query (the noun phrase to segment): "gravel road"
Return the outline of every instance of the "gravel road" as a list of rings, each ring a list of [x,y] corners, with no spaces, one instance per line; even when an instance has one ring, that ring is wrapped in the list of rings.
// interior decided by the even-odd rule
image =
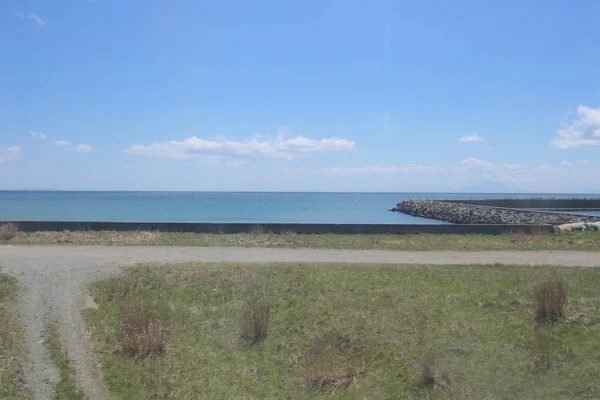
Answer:
[[[320,262],[434,264],[486,264],[497,263],[530,265],[534,264],[600,267],[600,253],[553,251],[527,252],[407,252],[347,250],[297,249],[167,247],[151,247],[9,246],[0,246],[0,265],[20,279],[21,287],[19,296],[20,314],[25,330],[25,338],[28,355],[27,380],[36,400],[48,400],[52,398],[52,385],[58,377],[58,371],[51,361],[43,342],[43,332],[48,323],[54,323],[59,329],[61,340],[76,370],[78,384],[88,400],[105,400],[109,397],[100,375],[100,369],[89,350],[87,334],[81,311],[90,304],[84,290],[86,283],[119,272],[119,267],[142,262]]]

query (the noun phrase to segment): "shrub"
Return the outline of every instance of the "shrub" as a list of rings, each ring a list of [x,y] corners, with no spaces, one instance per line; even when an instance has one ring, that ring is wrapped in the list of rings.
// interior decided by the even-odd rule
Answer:
[[[533,302],[535,313],[535,320],[540,323],[549,322],[555,322],[564,316],[568,299],[567,286],[565,281],[559,274],[552,274],[545,278],[539,282],[534,284],[532,288]]]
[[[7,241],[13,239],[16,235],[18,231],[18,228],[16,224],[12,223],[6,223],[0,225],[0,240],[4,240]]]
[[[137,300],[132,300],[123,304],[122,309],[122,320],[119,340],[122,354],[131,355],[141,357],[160,354],[166,351],[168,340],[168,330],[164,325],[157,313],[150,305],[145,302]]]
[[[259,297],[255,297],[247,301],[242,313],[241,326],[241,337],[252,344],[255,344],[267,338],[269,317],[270,312],[269,307],[265,304],[263,299]]]
[[[368,371],[371,361],[371,350],[369,346],[356,339],[346,335],[331,332],[324,335],[313,343],[303,358],[302,367],[304,379],[308,386],[318,391],[355,385],[360,377]]]

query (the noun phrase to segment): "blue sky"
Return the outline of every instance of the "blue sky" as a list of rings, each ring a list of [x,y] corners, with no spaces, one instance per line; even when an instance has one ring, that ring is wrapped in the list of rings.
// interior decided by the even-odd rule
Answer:
[[[462,191],[482,188],[539,192],[600,192],[600,51],[600,3],[596,1],[442,1],[199,1],[75,0],[63,1],[3,0],[0,13],[0,189],[364,191]]]

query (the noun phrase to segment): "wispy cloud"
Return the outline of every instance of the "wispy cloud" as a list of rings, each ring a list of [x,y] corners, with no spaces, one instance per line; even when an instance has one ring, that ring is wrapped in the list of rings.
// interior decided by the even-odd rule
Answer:
[[[71,143],[69,141],[63,140],[56,140],[55,143],[56,145],[61,146],[69,146]]]
[[[90,145],[84,144],[80,144],[78,145],[74,145],[74,146],[70,148],[76,152],[85,153],[92,151],[92,147]]]
[[[460,166],[453,165],[449,166],[441,166],[413,164],[378,166],[344,167],[328,168],[317,170],[318,173],[326,175],[338,175],[342,176],[349,175],[394,174],[405,173],[437,173],[441,174],[460,173],[465,173],[492,172],[494,171],[506,173],[521,173],[523,167],[519,164],[510,164],[498,165],[472,157],[460,161]]]
[[[520,164],[504,164],[506,165],[502,165],[501,168],[508,170],[516,171],[521,169],[522,168]]]
[[[470,135],[465,135],[458,140],[460,142],[482,142],[485,140],[477,134],[472,134]]]
[[[461,161],[461,164],[465,165],[468,167],[474,167],[489,168],[494,167],[494,164],[489,162],[484,161],[473,157],[469,157]]]
[[[560,162],[560,165],[570,167],[574,166],[572,165],[574,164],[568,161],[564,160]]]
[[[577,118],[573,120],[558,131],[558,137],[552,141],[552,145],[560,149],[563,149],[582,146],[595,146],[600,145],[600,108],[596,109],[580,105],[577,110]]]
[[[346,151],[355,150],[355,142],[334,137],[321,139],[311,139],[301,136],[286,138],[286,130],[282,130],[274,139],[263,135],[256,135],[249,139],[240,141],[230,140],[220,137],[213,140],[202,139],[194,136],[181,141],[171,141],[146,145],[134,145],[126,149],[128,153],[153,157],[175,158],[181,159],[211,157],[231,158],[258,157],[291,159],[300,153]]]
[[[348,175],[359,175],[382,174],[409,173],[415,173],[434,172],[445,173],[457,170],[457,168],[445,168],[429,165],[407,164],[406,165],[386,166],[370,166],[346,168],[328,168],[319,170],[318,173],[326,175],[337,175],[341,176]]]
[[[21,151],[20,147],[14,146],[12,147],[0,147],[0,163],[6,162],[9,161],[15,161],[20,159],[22,155],[22,151]]]
[[[600,169],[574,162],[572,166],[561,163],[547,164],[496,164],[471,157],[460,162],[447,165],[421,165],[413,164],[385,166],[364,166],[317,169],[315,172],[321,175],[337,177],[336,185],[342,182],[349,185],[353,182],[361,182],[376,185],[392,185],[396,184],[398,188],[407,187],[419,187],[425,190],[429,187],[442,186],[449,190],[454,190],[475,185],[482,182],[494,183],[531,192],[536,191],[571,191],[582,185],[594,187],[600,184]]]
[[[46,21],[44,20],[36,14],[34,13],[29,13],[27,14],[23,12],[19,11],[13,11],[13,16],[21,18],[26,18],[34,20],[38,25],[43,26],[46,24]]]
[[[47,139],[47,135],[41,132],[37,132],[33,131],[29,133],[34,137],[41,140],[45,140]]]
[[[34,13],[30,13],[28,16],[28,18],[30,18],[34,20],[40,25],[42,26],[46,24],[46,22],[41,18],[35,14]]]

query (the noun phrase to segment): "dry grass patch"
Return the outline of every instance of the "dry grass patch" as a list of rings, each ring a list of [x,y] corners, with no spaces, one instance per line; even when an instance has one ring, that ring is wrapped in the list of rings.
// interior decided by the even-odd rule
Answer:
[[[418,369],[420,381],[424,384],[431,386],[437,389],[442,389],[452,387],[456,382],[456,378],[449,368],[444,364],[436,353],[432,351],[427,351],[419,362]]]
[[[241,324],[241,337],[253,345],[266,339],[268,332],[268,327],[270,310],[262,298],[257,296],[252,298],[246,302],[242,315]]]
[[[18,227],[16,224],[12,223],[6,223],[0,225],[0,240],[2,240],[7,241],[12,239],[16,236],[18,231]]]
[[[555,322],[564,317],[568,299],[567,285],[565,279],[554,272],[554,274],[549,275],[533,285],[532,290],[535,319],[538,323],[542,323]]]
[[[318,339],[310,346],[305,356],[301,367],[305,382],[307,386],[317,391],[347,387],[357,384],[359,378],[370,370],[372,355],[371,347],[359,340],[348,335],[333,332],[328,332]]]
[[[122,319],[119,339],[121,354],[142,357],[161,354],[165,352],[168,344],[169,332],[163,322],[154,308],[145,301],[135,300],[126,301],[122,306]]]

